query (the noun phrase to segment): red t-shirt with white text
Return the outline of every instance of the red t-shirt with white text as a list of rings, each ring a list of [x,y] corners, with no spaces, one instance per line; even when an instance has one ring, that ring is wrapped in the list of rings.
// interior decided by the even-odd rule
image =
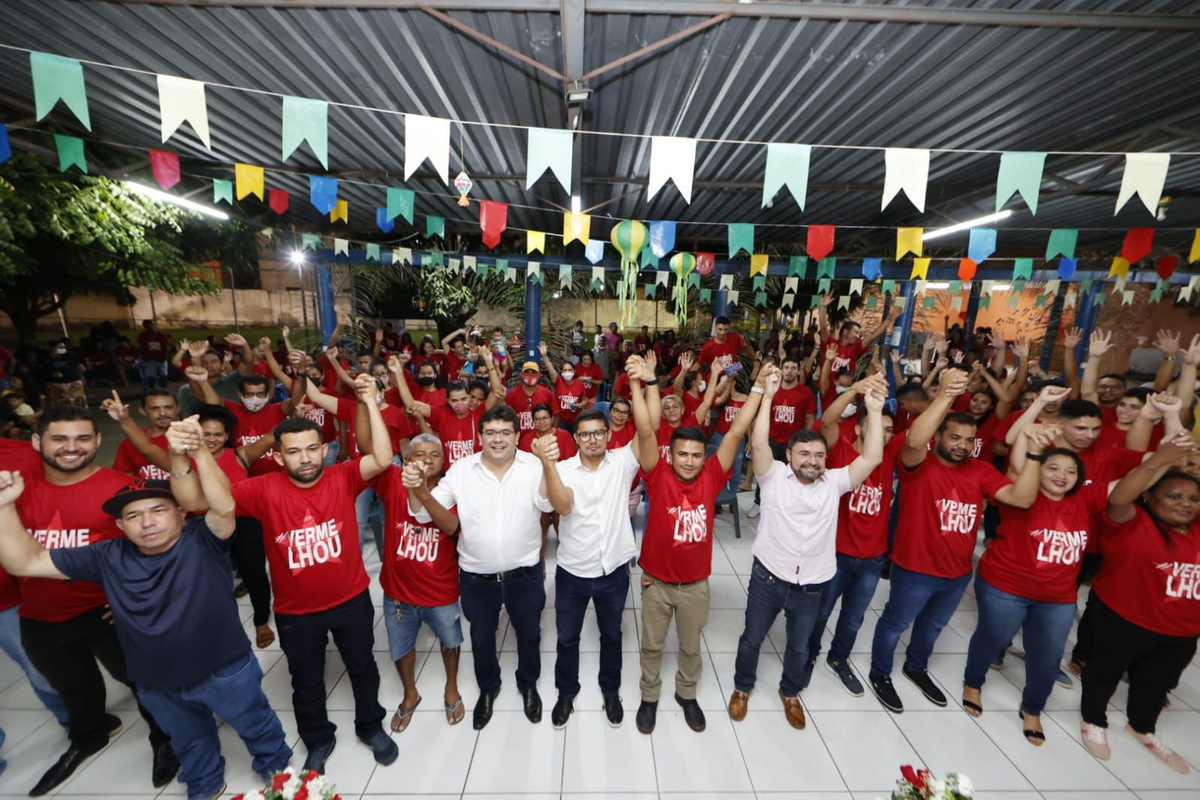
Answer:
[[[516,386],[508,390],[503,401],[518,414],[520,432],[529,431],[534,429],[532,414],[533,407],[543,404],[547,405],[553,410],[556,406],[554,394],[544,385],[538,384],[531,395],[526,392],[524,385]]]
[[[794,433],[806,424],[807,415],[816,413],[816,400],[812,391],[798,382],[795,387],[787,388],[780,386],[771,402],[771,413],[768,439],[778,444],[786,444]]]
[[[401,408],[389,405],[380,409],[380,413],[389,434],[393,454],[401,453],[402,441],[417,434],[409,421],[408,416]],[[362,455],[358,447],[355,425],[358,401],[339,397],[336,418],[348,424],[348,440],[347,448],[351,456],[356,458]]]
[[[724,434],[728,433],[733,422],[745,401],[731,399],[719,410],[714,427],[716,433]]]
[[[452,410],[445,406],[432,408],[428,423],[442,441],[444,457],[444,469],[449,469],[454,463],[479,451],[481,446],[478,430],[481,419],[486,410],[482,403],[474,410],[461,419],[456,416]]]
[[[147,480],[169,480],[169,473],[153,465],[135,448],[131,441],[125,439],[119,443],[112,467],[115,471]],[[150,442],[165,451],[169,448],[165,435],[151,437]]]
[[[904,443],[904,437],[894,436],[885,447],[883,460],[860,485],[841,497],[839,505],[836,548],[838,553],[856,558],[875,558],[885,553],[888,546],[888,525],[893,495],[893,478]],[[846,467],[861,455],[853,447],[851,438],[842,435],[830,450],[826,462],[827,469]]]
[[[380,574],[380,584],[388,596],[399,602],[422,607],[435,607],[455,603],[459,596],[459,579],[455,537],[447,536],[434,524],[421,524],[409,513],[408,491],[402,484],[402,471],[393,465],[376,480],[375,489],[383,501],[385,512],[384,553]]]
[[[7,471],[18,471],[27,478],[32,475],[42,476],[43,472],[43,461],[39,452],[33,448],[29,442],[25,441],[6,439],[0,439],[0,469]]]
[[[673,583],[689,583],[707,578],[711,572],[713,540],[714,503],[729,479],[730,471],[723,470],[718,459],[712,458],[707,461],[696,479],[689,484],[680,480],[669,464],[661,459],[644,478],[650,502],[649,514],[639,562],[644,572],[663,581]]]
[[[829,338],[825,347],[837,344],[837,354],[833,359],[830,366],[830,374],[835,375],[842,369],[847,369],[852,375],[857,371],[857,360],[867,352],[867,348],[860,339],[856,339],[852,344],[840,344],[840,339],[836,335]]]
[[[236,448],[244,447],[271,433],[277,425],[287,418],[280,403],[269,403],[258,412],[251,412],[239,401],[224,400],[223,405],[237,417],[237,423],[233,433],[233,439]],[[273,447],[251,464],[251,475],[259,475],[283,471],[274,458]]]
[[[719,369],[723,370],[738,362],[738,354],[745,346],[744,340],[737,332],[730,330],[726,335],[724,342],[719,342],[712,338],[702,346],[697,361],[701,371],[707,373],[714,359],[719,361]]]
[[[573,423],[577,417],[587,393],[587,389],[582,382],[576,378],[569,382],[559,377],[555,385],[556,403],[552,406],[562,422]]]

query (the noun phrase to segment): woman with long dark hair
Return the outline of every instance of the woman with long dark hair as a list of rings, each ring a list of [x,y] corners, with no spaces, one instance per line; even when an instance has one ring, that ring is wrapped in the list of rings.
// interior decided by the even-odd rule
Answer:
[[[1178,468],[1198,447],[1190,432],[1183,431],[1161,444],[1152,456],[1121,479],[1111,493],[1098,532],[1104,559],[1092,585],[1094,647],[1083,673],[1081,738],[1089,751],[1103,761],[1112,755],[1107,740],[1107,706],[1123,674],[1129,674],[1126,733],[1177,773],[1189,773],[1188,763],[1166,746],[1156,732],[1156,724],[1168,695],[1196,653],[1200,618],[1200,479]]]

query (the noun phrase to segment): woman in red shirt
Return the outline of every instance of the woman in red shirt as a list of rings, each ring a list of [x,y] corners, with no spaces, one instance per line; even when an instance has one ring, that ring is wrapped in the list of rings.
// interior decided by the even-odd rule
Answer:
[[[965,673],[962,704],[967,713],[977,717],[983,713],[981,690],[996,653],[1001,653],[1019,630],[1023,630],[1026,676],[1020,709],[1026,740],[1038,747],[1046,740],[1040,717],[1060,670],[1059,663],[1075,616],[1078,578],[1093,516],[1104,508],[1108,486],[1102,483],[1086,485],[1084,463],[1077,453],[1063,448],[1050,448],[1037,458],[1042,462],[1039,495],[1029,510],[1001,505],[997,537],[983,553],[975,581],[979,621],[970,641]],[[1026,437],[1021,436],[1014,445],[1012,466],[1019,470],[1024,466]]]
[[[1124,674],[1129,676],[1126,733],[1178,773],[1189,773],[1189,765],[1162,742],[1154,730],[1165,701],[1196,653],[1200,620],[1200,480],[1176,466],[1199,448],[1189,431],[1164,441],[1150,458],[1132,470],[1115,485],[1098,528],[1104,561],[1093,581],[1094,648],[1083,674],[1081,739],[1097,759],[1107,760],[1111,753],[1107,740],[1107,706]]]

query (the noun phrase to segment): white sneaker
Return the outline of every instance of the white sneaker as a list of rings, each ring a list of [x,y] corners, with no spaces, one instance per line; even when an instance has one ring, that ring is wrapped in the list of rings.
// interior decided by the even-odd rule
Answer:
[[[746,517],[753,519],[760,517],[760,506],[756,502],[746,513]]]
[[[1083,743],[1089,752],[1096,758],[1103,761],[1109,760],[1111,756],[1111,751],[1107,741],[1107,729],[1084,721],[1081,725],[1080,731]]]
[[[1187,774],[1191,771],[1189,765],[1177,754],[1164,744],[1159,736],[1153,733],[1147,734],[1137,733],[1128,723],[1125,727],[1126,733],[1141,744],[1153,755],[1179,774]]]

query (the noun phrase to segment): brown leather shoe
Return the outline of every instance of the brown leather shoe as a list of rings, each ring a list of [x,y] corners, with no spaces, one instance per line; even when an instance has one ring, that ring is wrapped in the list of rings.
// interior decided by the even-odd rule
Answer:
[[[747,713],[749,693],[735,690],[732,694],[728,707],[729,716],[735,721],[743,721]]]
[[[783,703],[786,718],[790,726],[798,730],[803,730],[806,726],[806,718],[799,698],[795,696],[790,697],[785,695],[780,690],[779,695]]]

